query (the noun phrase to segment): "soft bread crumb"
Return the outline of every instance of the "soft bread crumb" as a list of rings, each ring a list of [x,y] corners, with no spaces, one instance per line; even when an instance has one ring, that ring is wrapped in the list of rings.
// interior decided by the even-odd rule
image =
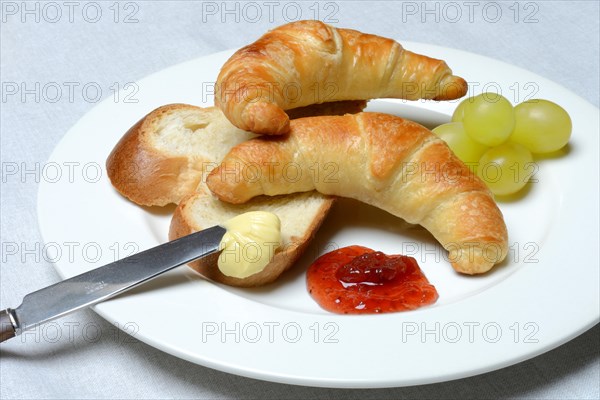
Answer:
[[[233,286],[250,287],[265,285],[277,279],[283,272],[291,267],[304,251],[319,228],[333,203],[333,199],[314,192],[272,197],[260,197],[242,205],[231,205],[220,201],[208,193],[208,189],[204,187],[205,192],[192,195],[182,201],[176,210],[171,223],[169,238],[172,240],[187,234],[219,224],[244,212],[261,210],[271,212],[277,215],[281,221],[281,232],[282,246],[276,251],[272,260],[262,271],[244,278],[237,278],[224,275],[217,267],[217,259],[208,257],[187,264],[207,279]]]
[[[239,129],[233,126],[220,111],[212,107],[206,108],[191,107],[173,110],[156,121],[154,129],[148,138],[150,145],[162,151],[165,155],[174,156],[184,156],[194,158],[204,158],[208,162],[216,162],[222,159],[232,147],[255,136],[254,134]]]
[[[314,191],[292,195],[257,198],[247,203],[239,205],[234,205],[223,202],[209,195],[200,195],[190,198],[187,202],[186,212],[194,230],[199,230],[220,224],[238,215],[252,211],[263,211],[270,212],[278,216],[281,221],[281,230],[283,246],[289,245],[293,240],[305,236],[315,217],[320,211],[323,204],[323,196]]]

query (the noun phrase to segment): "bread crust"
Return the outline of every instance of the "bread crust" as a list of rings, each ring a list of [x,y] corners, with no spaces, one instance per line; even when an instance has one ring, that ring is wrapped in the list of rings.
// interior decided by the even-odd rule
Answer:
[[[236,127],[256,133],[275,135],[286,133],[289,129],[289,118],[285,111],[292,108],[333,101],[384,98],[451,100],[464,96],[467,91],[467,83],[463,78],[453,75],[451,70],[444,61],[411,52],[404,49],[394,40],[349,29],[336,28],[319,21],[296,21],[273,29],[253,43],[238,50],[222,67],[216,82],[215,104]]]
[[[284,137],[274,136],[260,137],[235,146],[224,159],[220,166],[212,171],[207,178],[207,187],[221,200],[235,204],[243,203],[258,195],[276,195],[315,190],[323,194],[354,198],[385,210],[413,224],[423,225],[450,253],[450,261],[457,271],[468,274],[484,273],[504,259],[508,250],[507,229],[502,215],[486,185],[463,163],[457,158],[443,141],[424,127],[414,122],[390,115],[378,113],[360,113],[338,117],[305,118],[292,121],[290,133]],[[241,174],[247,166],[262,166],[257,179],[247,179]],[[285,167],[292,164],[301,171],[299,179],[286,179]],[[328,166],[333,166],[336,173],[333,179],[327,179]]]
[[[161,119],[170,114],[184,110],[202,111],[202,108],[185,104],[171,104],[157,108],[144,117],[128,130],[120,140],[107,158],[106,165],[108,176],[113,186],[123,195],[139,205],[152,206],[163,206],[173,203],[178,203],[186,194],[193,193],[201,179],[202,171],[190,174],[189,170],[194,167],[189,161],[188,157],[169,155],[154,148],[150,142],[148,137],[156,128]]]
[[[213,257],[207,257],[190,263],[187,265],[209,280],[237,287],[252,287],[265,285],[274,281],[284,272],[292,266],[305,250],[323,222],[333,204],[334,198],[323,198],[322,204],[303,237],[292,237],[290,243],[277,250],[271,262],[260,272],[245,278],[237,278],[224,275],[217,266],[218,255]],[[204,194],[193,194],[184,199],[177,207],[172,218],[169,233],[169,240],[173,240],[200,230],[208,228],[208,226],[195,226],[194,222],[188,217],[190,213],[187,209],[197,196],[204,196]]]

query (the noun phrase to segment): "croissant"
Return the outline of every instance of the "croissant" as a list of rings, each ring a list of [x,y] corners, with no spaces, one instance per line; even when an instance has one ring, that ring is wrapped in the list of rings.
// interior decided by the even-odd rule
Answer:
[[[394,40],[349,29],[338,29],[318,21],[300,21],[284,25],[270,31],[253,43],[237,51],[223,66],[217,79],[215,91],[215,102],[232,124],[239,128],[261,134],[281,134],[289,131],[289,119],[284,110],[313,104],[333,101],[384,98],[451,100],[464,96],[467,91],[467,84],[464,79],[453,75],[451,70],[444,61],[417,54],[406,50]]]
[[[258,195],[274,195],[316,190],[324,194],[350,197],[378,207],[411,223],[423,225],[449,252],[449,259],[456,271],[468,274],[484,273],[504,259],[507,253],[507,230],[502,214],[485,184],[463,163],[457,158],[443,141],[421,125],[392,115],[377,113],[360,113],[353,115],[303,118],[291,121],[289,134],[281,136],[263,136],[240,144],[231,149],[218,168],[214,169],[207,177],[207,186],[219,199],[231,203],[242,203]]]

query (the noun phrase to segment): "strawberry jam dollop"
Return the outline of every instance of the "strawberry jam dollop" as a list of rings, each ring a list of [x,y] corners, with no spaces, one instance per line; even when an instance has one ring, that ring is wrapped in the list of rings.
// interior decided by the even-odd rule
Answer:
[[[389,255],[361,246],[349,246],[328,253],[318,258],[309,268],[307,274],[307,284],[309,292],[321,307],[329,311],[342,314],[383,313],[405,311],[432,304],[438,299],[438,294],[434,286],[430,284],[414,258],[400,255]]]

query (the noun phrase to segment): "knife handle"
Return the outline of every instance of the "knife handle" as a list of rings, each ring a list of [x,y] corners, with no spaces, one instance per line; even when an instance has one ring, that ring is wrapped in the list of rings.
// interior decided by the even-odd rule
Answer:
[[[7,340],[16,336],[16,329],[17,325],[13,310],[9,308],[4,310],[0,311],[0,342],[3,342]]]

